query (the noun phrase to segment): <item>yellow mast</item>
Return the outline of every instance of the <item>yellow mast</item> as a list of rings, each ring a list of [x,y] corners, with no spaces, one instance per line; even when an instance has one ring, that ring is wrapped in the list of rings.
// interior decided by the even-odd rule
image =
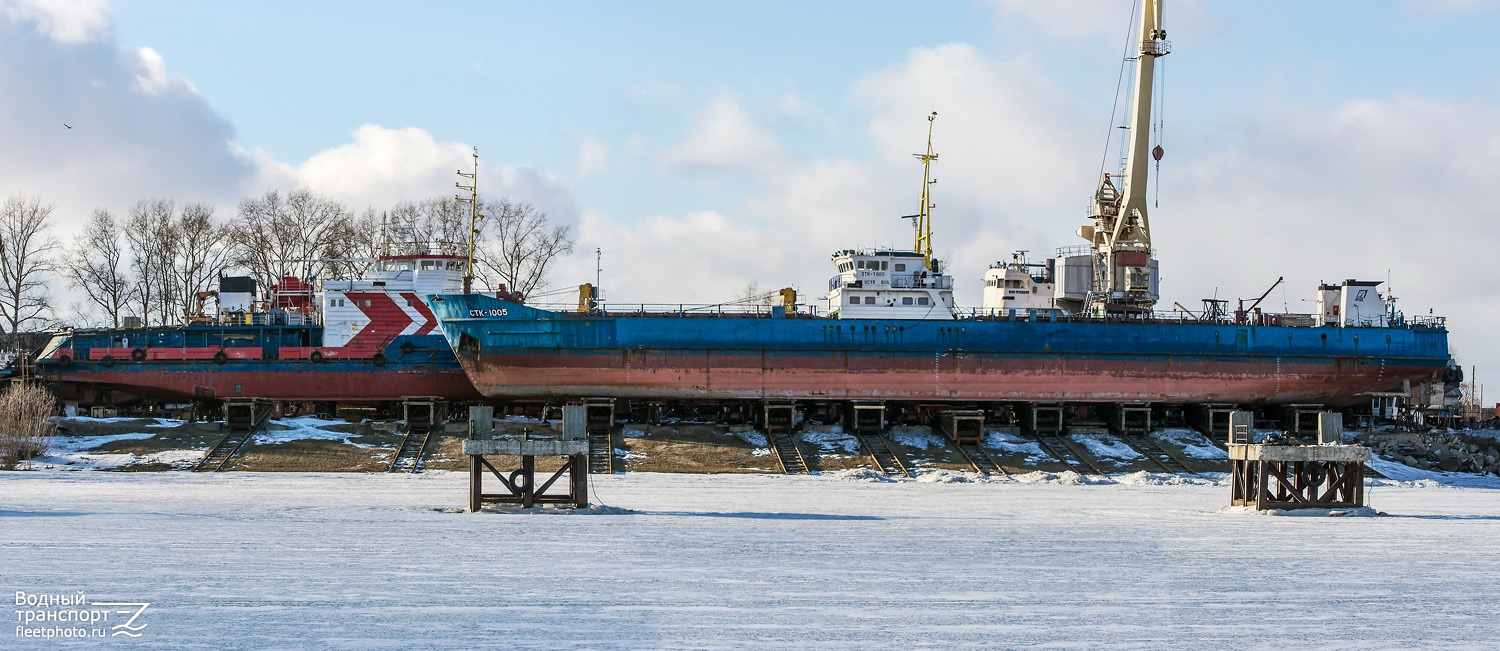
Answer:
[[[464,293],[470,293],[473,277],[475,244],[476,236],[479,232],[478,223],[485,217],[478,211],[479,205],[477,195],[478,154],[476,145],[473,149],[473,173],[467,173],[461,170],[456,170],[459,176],[469,181],[469,185],[465,185],[461,182],[456,182],[455,186],[460,189],[469,191],[469,196],[458,195],[454,196],[459,203],[466,204],[470,207],[470,220],[467,247],[467,263],[464,280]]]
[[[930,200],[930,186],[936,181],[930,178],[930,163],[938,158],[938,154],[933,151],[932,137],[933,126],[937,113],[933,112],[928,116],[929,126],[926,154],[913,154],[916,158],[922,161],[924,166],[924,178],[921,192],[920,207],[915,225],[915,252],[924,255],[924,268],[932,270],[932,227],[930,210],[933,206]]]

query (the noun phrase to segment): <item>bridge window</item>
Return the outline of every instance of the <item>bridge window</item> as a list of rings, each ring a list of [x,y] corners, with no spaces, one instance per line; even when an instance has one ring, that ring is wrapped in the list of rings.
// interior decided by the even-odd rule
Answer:
[[[908,306],[913,304],[913,298],[908,296],[902,298],[902,304]]]
[[[918,305],[929,305],[930,303],[928,297],[924,296],[918,298]]]
[[[906,265],[901,263],[895,263],[895,271],[900,272],[904,272],[906,269]]]
[[[875,296],[865,296],[864,299],[864,304],[871,305],[875,304]]]

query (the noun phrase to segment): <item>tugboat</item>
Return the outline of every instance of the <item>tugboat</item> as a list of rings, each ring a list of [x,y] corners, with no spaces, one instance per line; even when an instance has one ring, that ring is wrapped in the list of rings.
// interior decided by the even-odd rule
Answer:
[[[216,292],[217,308],[213,314],[191,316],[183,326],[83,329],[55,333],[36,356],[39,377],[57,386],[60,399],[69,403],[113,405],[144,397],[165,404],[191,404],[233,398],[259,398],[294,403],[349,403],[372,406],[393,403],[412,396],[434,396],[457,401],[479,398],[439,332],[422,296],[463,290],[469,263],[457,245],[442,243],[387,243],[367,273],[354,280],[328,280],[316,291],[301,279],[287,276],[260,295],[253,277],[222,277]]]

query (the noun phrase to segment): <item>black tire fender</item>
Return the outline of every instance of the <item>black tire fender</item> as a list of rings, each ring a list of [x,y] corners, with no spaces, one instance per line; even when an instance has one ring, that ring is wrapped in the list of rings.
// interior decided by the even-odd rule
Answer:
[[[373,363],[378,367],[382,367],[386,364],[387,358],[383,353],[375,353],[372,359]]]
[[[214,354],[213,360],[216,365],[224,365],[227,361],[228,358],[226,353],[222,349]]]
[[[310,360],[315,363],[320,363],[324,361],[324,355],[319,351],[313,351],[309,357]]]
[[[113,367],[115,360],[112,356],[106,354],[100,361],[101,366],[108,368]]]
[[[131,353],[131,359],[135,362],[141,362],[146,360],[147,356],[146,350],[142,348],[134,348]]]
[[[520,495],[528,491],[531,487],[529,478],[520,470],[515,470],[509,476],[509,482],[515,495]]]

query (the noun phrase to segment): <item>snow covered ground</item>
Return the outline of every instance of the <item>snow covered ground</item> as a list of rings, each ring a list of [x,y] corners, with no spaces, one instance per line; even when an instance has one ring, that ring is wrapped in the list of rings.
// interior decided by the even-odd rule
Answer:
[[[1376,483],[1369,502],[1388,517],[1256,517],[1224,513],[1229,487],[1137,473],[1108,483],[1045,473],[1021,481],[860,481],[854,472],[819,476],[634,474],[594,477],[596,500],[615,508],[589,514],[463,513],[467,476],[454,473],[399,474],[124,473],[56,471],[0,473],[0,590],[33,594],[85,594],[94,601],[150,602],[139,640],[24,641],[1,629],[0,648],[114,647],[179,648],[736,648],[1493,648],[1499,601],[1500,480],[1474,477]]]

